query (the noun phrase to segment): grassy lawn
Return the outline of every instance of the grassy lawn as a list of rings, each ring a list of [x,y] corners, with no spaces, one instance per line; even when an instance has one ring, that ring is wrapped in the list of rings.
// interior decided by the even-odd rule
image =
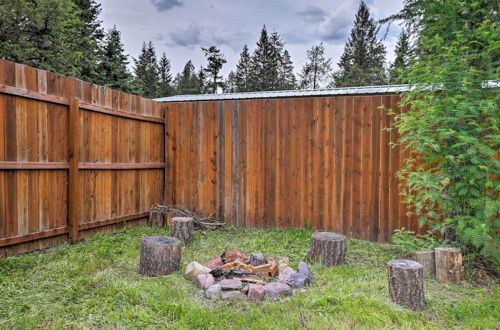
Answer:
[[[292,297],[282,298],[276,302],[248,303],[244,301],[208,301],[194,285],[183,278],[183,268],[176,274],[155,278],[142,277],[138,273],[138,262],[140,238],[152,235],[168,235],[168,231],[158,228],[138,227],[95,236],[75,246],[65,245],[49,250],[0,261],[0,329],[49,327],[54,328],[253,328],[260,329],[283,328],[298,328],[325,329],[358,327],[363,328],[498,328],[500,324],[500,290],[498,286],[478,287],[468,284],[457,286],[442,285],[433,280],[426,280],[426,295],[428,306],[425,312],[411,312],[389,302],[385,265],[390,259],[403,256],[396,246],[355,240],[349,240],[347,264],[339,267],[328,268],[316,263],[309,264],[318,280],[304,292],[295,292]],[[182,267],[194,260],[205,263],[227,249],[236,248],[248,252],[261,252],[268,256],[281,254],[290,258],[294,268],[307,253],[311,232],[307,230],[247,230],[230,228],[227,232],[210,232],[206,235],[196,234],[194,242],[183,250]]]

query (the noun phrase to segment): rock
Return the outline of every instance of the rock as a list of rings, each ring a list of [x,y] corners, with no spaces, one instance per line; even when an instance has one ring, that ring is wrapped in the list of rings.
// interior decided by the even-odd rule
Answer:
[[[305,275],[301,273],[296,273],[296,272],[292,274],[291,274],[287,282],[292,288],[303,288],[310,283],[310,282],[309,278]]]
[[[292,289],[288,284],[280,282],[274,282],[276,283],[271,283],[267,284],[264,286],[265,296],[269,299],[273,300],[277,298],[281,295],[286,296],[291,296],[292,294]]]
[[[185,272],[185,275],[184,275],[187,280],[193,281],[198,275],[202,274],[206,274],[210,273],[211,270],[208,268],[195,261],[194,261],[187,265]]]
[[[284,263],[290,263],[289,258],[285,257],[271,257],[266,260],[270,263],[275,263],[279,264]]]
[[[239,259],[244,263],[245,263],[249,260],[248,259],[241,251],[237,250],[227,250],[221,255],[221,259],[224,264],[230,263],[235,261],[235,260]]]
[[[221,288],[223,290],[238,290],[242,289],[242,283],[240,280],[230,279],[225,279],[220,282]]]
[[[213,276],[210,274],[201,274],[197,276],[195,281],[196,285],[199,289],[205,290],[209,288],[211,286],[215,284],[215,280]]]
[[[238,299],[243,297],[243,295],[241,291],[237,290],[224,290],[226,291],[222,291],[221,295],[223,300]]]
[[[264,260],[265,258],[263,254],[259,253],[257,254],[251,254],[249,260],[249,264],[253,266],[258,266],[264,264]]]
[[[296,274],[296,272],[291,268],[287,266],[287,268],[280,272],[278,276],[278,281],[280,282],[287,283],[290,279],[293,274]]]
[[[249,302],[250,301],[259,301],[263,299],[264,295],[264,286],[257,284],[250,284],[244,289],[246,289]]]
[[[301,261],[298,266],[298,272],[304,274],[312,283],[315,279],[315,278],[312,272],[308,266],[304,261]]]
[[[221,295],[221,288],[220,284],[215,284],[211,286],[205,291],[205,297],[212,300],[217,300]]]
[[[285,271],[286,270],[294,270],[286,264],[282,263],[284,264],[280,264],[278,267],[278,273],[281,273]]]
[[[207,267],[213,270],[214,269],[222,267],[224,264],[221,259],[220,257],[211,260],[207,263]]]

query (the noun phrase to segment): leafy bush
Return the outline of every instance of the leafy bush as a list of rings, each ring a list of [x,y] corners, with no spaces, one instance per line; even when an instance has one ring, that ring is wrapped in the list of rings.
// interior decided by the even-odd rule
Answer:
[[[467,253],[486,256],[495,261],[500,262],[499,250],[500,214],[499,185],[500,164],[498,154],[500,142],[499,125],[500,116],[498,87],[486,88],[487,81],[499,81],[500,31],[497,3],[493,1],[473,1],[453,0],[445,1],[423,0],[406,0],[404,10],[392,19],[404,19],[408,28],[416,35],[417,55],[407,76],[411,90],[403,96],[402,105],[408,110],[396,116],[395,126],[401,135],[399,143],[412,153],[399,175],[405,184],[405,199],[419,217],[420,224],[428,226],[431,233],[436,231],[453,245],[462,247]],[[396,237],[417,244],[405,234],[399,232]]]
[[[392,239],[393,242],[398,245],[401,246],[404,252],[411,254],[415,253],[415,251],[420,250],[433,249],[437,247],[444,246],[448,245],[446,241],[439,239],[436,235],[428,234],[416,234],[412,231],[406,230],[403,228],[401,229],[396,229],[393,234]]]

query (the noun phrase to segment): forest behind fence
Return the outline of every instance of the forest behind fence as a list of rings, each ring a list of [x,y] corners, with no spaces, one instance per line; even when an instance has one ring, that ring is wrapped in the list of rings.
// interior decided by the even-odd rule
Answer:
[[[154,203],[184,205],[197,212],[224,217],[227,223],[244,227],[306,227],[342,232],[356,238],[388,241],[394,229],[402,227],[417,230],[416,220],[406,215],[407,207],[403,204],[395,174],[407,156],[407,152],[388,143],[397,139],[396,132],[382,129],[391,125],[391,118],[381,105],[401,111],[398,106],[399,96],[394,94],[181,102],[157,102],[0,59],[0,256],[4,257],[57,245],[69,238],[76,242],[95,233],[115,229],[120,223],[129,226],[143,223]]]

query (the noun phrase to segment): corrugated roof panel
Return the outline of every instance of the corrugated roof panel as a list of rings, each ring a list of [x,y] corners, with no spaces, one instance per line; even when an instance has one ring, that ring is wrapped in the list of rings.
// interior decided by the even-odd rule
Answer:
[[[234,93],[222,94],[209,94],[187,95],[179,95],[155,99],[156,101],[163,102],[174,102],[197,101],[229,100],[248,99],[271,98],[307,97],[311,96],[324,96],[347,95],[379,94],[404,92],[409,90],[408,85],[384,85],[382,86],[367,86],[343,88],[315,89],[316,90],[295,90],[279,91],[257,92]]]

